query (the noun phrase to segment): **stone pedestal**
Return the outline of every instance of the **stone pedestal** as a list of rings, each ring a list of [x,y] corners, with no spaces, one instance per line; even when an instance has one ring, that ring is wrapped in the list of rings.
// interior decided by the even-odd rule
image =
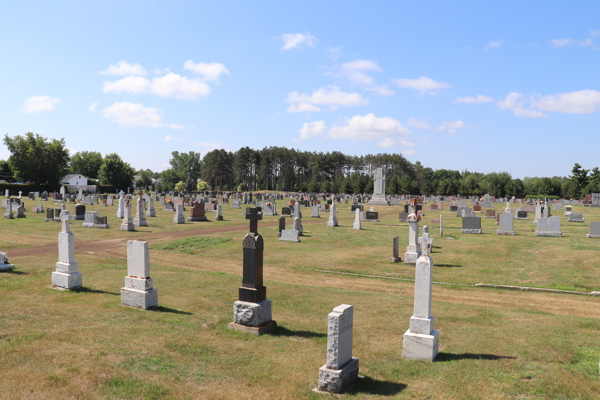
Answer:
[[[322,366],[319,370],[319,378],[317,390],[325,392],[336,393],[340,393],[354,381],[358,378],[359,366],[359,358],[353,358],[339,369],[332,369],[327,367],[327,365]]]
[[[76,262],[75,249],[75,235],[70,231],[69,220],[69,215],[68,211],[63,211],[61,215],[62,230],[58,235],[58,246],[59,260],[56,264],[56,271],[52,273],[52,282],[53,288],[62,289],[73,289],[83,286],[83,275],[79,270],[79,266]]]
[[[512,230],[513,231],[507,231],[498,229],[497,231],[496,229],[496,235],[503,235],[510,236],[514,236],[516,235],[516,231]]]
[[[463,234],[483,234],[483,230],[481,229],[460,229],[460,233]]]
[[[418,360],[433,361],[437,355],[439,350],[439,340],[440,332],[434,328],[436,320],[432,313],[432,283],[433,261],[428,255],[423,255],[417,260],[415,278],[414,310],[413,315],[410,320],[409,329],[404,333],[403,350],[404,358]]]
[[[12,264],[8,263],[8,258],[6,253],[2,252],[0,252],[0,271],[10,270],[15,266]]]
[[[159,305],[158,298],[158,290],[153,289],[153,284],[150,272],[148,245],[148,241],[140,241],[130,240],[127,247],[128,275],[124,279],[124,286],[121,290],[121,305],[128,306],[145,310]]]

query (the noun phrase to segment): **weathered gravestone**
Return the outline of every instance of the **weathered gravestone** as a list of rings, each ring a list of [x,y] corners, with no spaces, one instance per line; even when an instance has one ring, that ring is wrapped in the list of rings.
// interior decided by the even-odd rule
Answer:
[[[44,222],[49,222],[54,221],[54,209],[52,208],[48,208],[46,211],[46,217],[44,220]]]
[[[22,203],[17,207],[17,211],[16,218],[25,218],[26,216],[24,212],[25,212],[25,208],[23,203]]]
[[[401,262],[401,259],[399,255],[399,246],[400,246],[399,242],[399,238],[398,236],[394,236],[393,238],[392,236],[392,256],[390,260],[393,263]]]
[[[436,318],[432,314],[432,278],[434,265],[432,258],[428,256],[428,249],[423,247],[423,254],[416,262],[414,302],[414,309],[412,317],[410,319],[409,329],[404,333],[403,354],[405,359],[418,360],[433,361],[436,357],[439,351],[439,345],[440,331],[435,329]]]
[[[215,220],[218,221],[223,221],[222,209],[222,205],[221,204],[217,204],[216,209],[216,215]]]
[[[358,378],[359,366],[359,359],[352,357],[352,339],[353,317],[353,307],[350,305],[343,304],[334,308],[332,312],[328,315],[328,328],[327,357],[326,364],[319,369],[319,377],[317,390],[327,392],[336,393],[340,393],[354,381]]]
[[[200,202],[194,202],[190,211],[190,213],[188,217],[188,221],[208,221],[208,220],[205,214],[205,210],[204,205],[206,203]]]
[[[489,210],[485,210],[485,218],[495,218],[496,216],[496,210],[492,209],[487,209]]]
[[[516,231],[513,228],[513,216],[509,213],[503,213],[499,215],[499,229],[495,230],[497,235],[512,235],[512,236],[516,235]]]
[[[83,286],[83,275],[79,270],[79,266],[76,262],[75,251],[75,235],[70,231],[69,215],[69,211],[62,211],[61,218],[62,230],[58,235],[59,260],[56,264],[56,271],[52,273],[52,284],[54,288],[61,289],[73,289]]]
[[[401,212],[403,213],[399,213],[398,223],[399,222],[407,222],[407,219],[409,215],[409,213],[405,212]]]
[[[0,271],[13,270],[11,269],[15,266],[14,265],[9,263],[7,253],[3,252],[0,252]]]
[[[5,209],[4,218],[11,219],[15,218],[12,212],[12,204],[9,200],[5,206]]]
[[[316,206],[312,206],[312,211],[311,218],[320,218],[320,206],[318,205],[314,205]]]
[[[407,219],[408,225],[408,243],[407,250],[404,255],[404,263],[409,264],[415,264],[421,253],[418,241],[419,224],[420,218],[416,213],[410,213]]]
[[[121,225],[120,226],[120,230],[125,231],[133,231],[135,230],[135,226],[132,221],[132,209],[131,205],[130,200],[126,200],[124,201],[123,210],[123,221]]]
[[[145,201],[139,196],[138,195],[136,206],[136,216],[134,220],[134,225],[139,227],[142,226],[148,226],[148,224],[145,215]]]
[[[374,175],[374,193],[369,203],[371,205],[390,205],[386,198],[385,192],[386,178],[386,171],[382,168],[376,168]]]
[[[563,235],[560,229],[560,217],[555,216],[548,218],[541,218],[537,220],[536,236],[555,237],[562,237]]]
[[[150,276],[151,271],[149,263],[148,241],[141,241],[129,240],[127,246],[127,252],[128,274],[124,279],[124,286],[121,290],[121,305],[133,307],[144,310],[158,306],[158,290],[153,288],[153,282]]]
[[[583,214],[574,212],[572,212],[569,216],[568,222],[579,222],[583,223],[584,221],[584,219]]]
[[[84,216],[84,220],[83,227],[95,227],[95,224],[96,212],[92,211],[86,211]]]
[[[259,335],[268,332],[276,327],[276,323],[272,319],[272,301],[267,299],[267,289],[263,284],[263,262],[264,242],[262,237],[258,232],[258,221],[262,219],[262,211],[260,207],[246,209],[246,217],[249,221],[249,231],[243,241],[243,276],[242,285],[239,289],[239,300],[233,303],[233,322],[228,325],[229,328]]]
[[[600,221],[595,221],[590,223],[589,230],[587,236],[587,238],[600,238]]]
[[[355,211],[355,219],[353,223],[353,229],[358,230],[359,230],[362,228],[361,223],[360,213],[361,213],[360,209],[357,208]]]
[[[327,226],[330,227],[336,227],[339,225],[337,219],[337,213],[336,206],[334,203],[331,207],[330,215],[329,218]]]
[[[150,217],[156,217],[156,212],[154,202],[156,201],[151,197],[149,197],[148,202],[147,216]]]
[[[177,204],[176,207],[176,213],[172,220],[173,224],[185,224],[184,208],[183,204]]]

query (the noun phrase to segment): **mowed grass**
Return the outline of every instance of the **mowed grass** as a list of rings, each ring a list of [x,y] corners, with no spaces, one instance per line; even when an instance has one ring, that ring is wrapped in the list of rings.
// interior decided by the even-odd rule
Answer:
[[[324,364],[326,355],[327,314],[338,304],[351,304],[355,306],[353,352],[360,359],[362,379],[343,396],[360,399],[384,397],[447,399],[558,398],[595,399],[600,388],[598,361],[600,354],[600,299],[581,296],[515,292],[435,285],[433,310],[441,336],[441,354],[435,363],[402,360],[402,334],[407,330],[413,304],[411,282],[327,274],[314,271],[265,266],[265,279],[278,327],[272,334],[256,337],[227,329],[240,281],[240,253],[235,261],[162,250],[151,250],[153,281],[159,291],[160,307],[152,312],[120,306],[119,291],[127,271],[124,247],[104,254],[77,254],[85,278],[85,290],[66,292],[50,289],[50,275],[56,260],[51,256],[18,258],[18,273],[0,273],[2,304],[0,311],[0,399],[30,398],[41,399],[73,398],[82,399],[259,399],[321,399],[310,390],[316,385],[318,368]],[[233,243],[227,242],[205,248],[209,251]]]
[[[278,327],[273,333],[258,338],[226,329],[241,282],[242,242],[248,223],[242,211],[225,206],[225,222],[216,222],[212,213],[206,213],[211,221],[172,225],[172,214],[157,207],[158,218],[148,218],[149,226],[132,233],[119,231],[113,207],[92,206],[109,217],[110,230],[81,228],[82,220],[71,224],[78,243],[105,240],[119,244],[98,252],[77,252],[86,288],[69,293],[50,289],[51,275],[57,260],[55,253],[11,258],[10,249],[56,244],[59,223],[43,223],[44,215],[28,213],[27,219],[0,220],[0,240],[17,270],[0,274],[0,399],[233,399],[317,399],[334,397],[312,393],[319,367],[324,364],[326,355],[327,314],[338,304],[354,304],[354,356],[360,358],[362,379],[343,396],[348,398],[481,399],[527,398],[596,399],[600,390],[600,297],[520,292],[436,284],[433,289],[433,310],[441,336],[441,354],[435,364],[402,360],[402,335],[407,329],[413,306],[413,283],[389,278],[414,279],[414,266],[389,263],[392,236],[399,236],[403,254],[407,240],[407,225],[396,222],[400,207],[377,207],[381,222],[365,222],[361,231],[350,229],[355,215],[348,212],[351,205],[342,204],[338,209],[339,228],[326,227],[329,214],[322,211],[320,219],[310,218],[310,209],[303,209],[305,235],[300,243],[279,242],[274,217],[266,216],[258,225],[265,242],[265,283]],[[587,225],[569,223],[562,217],[565,238],[535,238],[530,221],[515,221],[516,237],[495,236],[495,219],[481,218],[485,235],[461,235],[459,229],[460,219],[443,210],[446,237],[439,237],[439,226],[430,222],[440,214],[427,212],[420,225],[429,225],[434,241],[434,280],[439,282],[512,284],[578,290],[600,290],[599,242],[585,237]],[[127,272],[126,239],[149,240],[153,282],[159,291],[160,307],[153,311],[142,311],[120,306],[119,292]],[[579,207],[588,221],[600,219],[600,210]],[[172,238],[170,234],[189,230],[194,236]],[[232,231],[219,231],[212,228],[239,227]]]

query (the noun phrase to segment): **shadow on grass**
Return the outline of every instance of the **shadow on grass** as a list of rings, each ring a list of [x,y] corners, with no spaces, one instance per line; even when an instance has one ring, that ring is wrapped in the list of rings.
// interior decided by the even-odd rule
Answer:
[[[408,386],[405,384],[380,380],[367,377],[363,377],[356,380],[343,394],[356,394],[363,393],[382,396],[393,396],[403,391]]]
[[[162,306],[157,306],[159,307],[154,307],[150,309],[152,311],[165,313],[169,313],[187,315],[193,315],[193,313],[178,310]]]
[[[73,289],[74,292],[83,293],[102,294],[107,294],[111,295],[120,296],[120,293],[109,292],[101,290],[88,288],[89,287],[79,287],[81,288]]]
[[[461,265],[443,264],[442,264],[434,264],[434,267],[451,268],[459,268],[463,266]]]
[[[515,357],[507,356],[500,356],[488,354],[482,354],[464,353],[460,354],[444,353],[439,353],[434,362],[444,362],[460,360],[466,359],[479,360],[490,360],[492,361],[504,359],[515,359]]]
[[[19,271],[11,269],[8,269],[4,270],[0,270],[0,274],[3,273],[18,275],[28,275],[29,273],[27,272]]]
[[[288,329],[282,326],[278,325],[273,331],[269,333],[272,336],[298,337],[305,338],[313,338],[317,337],[320,338],[327,337],[327,333],[319,333],[307,331],[296,331]]]

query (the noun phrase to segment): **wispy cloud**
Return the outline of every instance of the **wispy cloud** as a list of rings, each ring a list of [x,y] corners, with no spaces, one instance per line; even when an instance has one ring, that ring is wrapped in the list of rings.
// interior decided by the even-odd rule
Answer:
[[[407,125],[418,129],[431,129],[431,127],[428,123],[427,119],[424,118],[420,119],[412,117],[408,120]]]
[[[279,38],[285,43],[280,50],[289,50],[294,48],[298,48],[305,44],[309,46],[314,46],[318,40],[315,36],[311,35],[307,32],[303,33],[288,33],[284,34]]]
[[[405,88],[413,89],[419,91],[422,95],[426,93],[431,94],[436,94],[438,90],[450,88],[451,86],[450,84],[443,82],[434,80],[424,76],[422,76],[416,79],[394,79],[393,81],[398,87]]]
[[[454,100],[453,103],[459,103],[476,104],[489,103],[494,101],[494,99],[490,97],[482,95],[477,95],[473,97],[459,97]]]
[[[457,121],[446,121],[444,122],[440,125],[436,127],[436,130],[441,131],[446,131],[449,136],[455,136],[458,130],[464,128],[465,125],[464,121],[460,120],[455,120]]]
[[[495,41],[489,41],[487,45],[484,47],[484,51],[487,51],[491,49],[498,48],[502,46],[503,42],[502,40],[497,40]]]
[[[35,113],[45,111],[49,111],[54,110],[57,104],[61,104],[63,102],[58,98],[52,98],[48,96],[32,96],[25,100],[23,112],[28,113]]]

